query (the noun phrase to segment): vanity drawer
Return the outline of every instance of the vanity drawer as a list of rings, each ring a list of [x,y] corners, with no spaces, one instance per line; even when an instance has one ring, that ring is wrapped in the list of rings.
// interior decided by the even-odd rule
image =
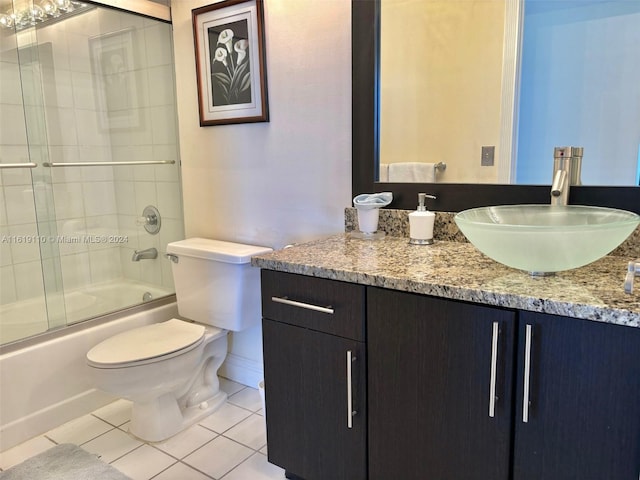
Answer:
[[[264,318],[364,342],[365,300],[365,286],[290,273],[262,270],[261,274],[262,290],[262,313]]]

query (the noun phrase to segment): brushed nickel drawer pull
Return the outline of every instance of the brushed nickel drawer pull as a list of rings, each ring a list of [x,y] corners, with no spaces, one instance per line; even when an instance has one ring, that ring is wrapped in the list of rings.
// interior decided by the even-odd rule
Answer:
[[[529,419],[530,391],[531,358],[532,329],[532,325],[527,324],[525,330],[525,345],[524,370],[523,403],[523,408],[522,423],[528,423]]]
[[[306,303],[291,300],[287,297],[276,297],[274,296],[270,298],[274,302],[279,303],[311,310],[329,314],[334,314],[334,309],[330,306],[324,307]]]
[[[352,429],[353,427],[353,418],[357,413],[353,408],[353,404],[352,375],[353,363],[356,359],[351,350],[346,351],[346,362],[347,384],[347,428]]]
[[[499,322],[493,322],[492,347],[491,361],[490,380],[489,416],[491,418],[495,417],[496,391],[497,363],[498,350]]]

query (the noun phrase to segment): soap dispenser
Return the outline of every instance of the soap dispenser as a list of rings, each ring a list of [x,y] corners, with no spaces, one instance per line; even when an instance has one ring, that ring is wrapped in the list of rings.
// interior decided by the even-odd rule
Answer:
[[[434,243],[433,238],[433,231],[435,216],[433,212],[427,210],[425,203],[425,199],[428,198],[435,199],[436,197],[432,195],[428,195],[424,193],[418,193],[418,205],[417,210],[409,214],[410,239],[408,243],[419,245],[429,245]]]

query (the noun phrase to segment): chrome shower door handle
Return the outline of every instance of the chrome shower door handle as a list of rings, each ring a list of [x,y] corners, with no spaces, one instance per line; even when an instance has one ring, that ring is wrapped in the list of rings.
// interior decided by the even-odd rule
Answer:
[[[37,164],[33,162],[26,163],[22,162],[18,162],[20,163],[0,163],[0,169],[9,169],[26,168],[30,169],[38,167],[37,166]]]
[[[353,408],[353,388],[352,384],[353,370],[353,363],[356,359],[351,350],[346,351],[346,365],[347,399],[347,428],[353,428],[353,418],[357,413]]]
[[[522,423],[528,423],[529,419],[530,393],[531,356],[532,331],[533,325],[527,324],[525,328],[525,341],[524,364],[523,391],[523,398]]]
[[[498,343],[499,337],[499,322],[493,322],[492,332],[491,355],[490,383],[489,402],[489,417],[494,418],[495,416],[496,394],[497,372]]]

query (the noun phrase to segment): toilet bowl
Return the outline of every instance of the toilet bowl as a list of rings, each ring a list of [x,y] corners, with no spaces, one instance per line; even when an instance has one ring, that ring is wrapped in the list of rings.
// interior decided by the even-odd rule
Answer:
[[[132,417],[129,430],[135,436],[148,441],[160,441],[170,437],[212,413],[226,401],[226,394],[219,390],[217,371],[227,354],[227,331],[212,327],[206,327],[177,319],[172,319],[161,323],[137,328],[108,338],[87,353],[87,362],[90,368],[93,384],[104,391],[132,401]],[[161,342],[147,342],[156,335],[172,341]],[[151,349],[128,348],[137,345],[156,345]]]
[[[217,372],[227,355],[227,336],[229,331],[241,331],[260,321],[259,270],[250,267],[249,262],[252,255],[272,251],[267,247],[260,247],[196,238],[168,244],[167,253],[171,257],[179,314],[189,319],[173,319],[123,332],[105,340],[92,348],[87,354],[87,363],[93,384],[101,390],[132,401],[132,413],[129,432],[150,443],[165,440],[209,415],[226,402],[227,395],[220,390]]]

